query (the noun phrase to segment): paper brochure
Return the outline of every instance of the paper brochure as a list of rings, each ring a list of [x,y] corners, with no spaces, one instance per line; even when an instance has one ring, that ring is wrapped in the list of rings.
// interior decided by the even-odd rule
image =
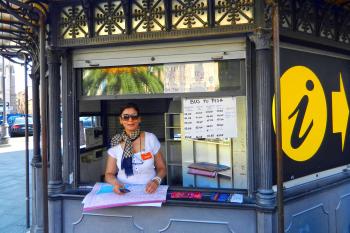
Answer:
[[[146,185],[132,185],[128,184],[124,186],[131,191],[125,194],[120,195],[113,192],[113,186],[109,184],[105,183],[96,183],[93,188],[91,192],[85,197],[82,203],[84,204],[83,211],[89,211],[97,209],[108,208],[120,206],[161,206],[161,202],[165,202],[168,186],[164,185],[160,185],[155,193],[151,194],[145,192]]]

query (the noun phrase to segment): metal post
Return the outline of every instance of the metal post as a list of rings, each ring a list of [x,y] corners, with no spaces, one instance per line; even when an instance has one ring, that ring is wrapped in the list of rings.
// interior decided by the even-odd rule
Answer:
[[[253,97],[257,105],[254,105],[255,119],[253,127],[256,128],[253,139],[256,149],[254,160],[255,172],[259,175],[255,177],[254,176],[257,190],[256,197],[257,204],[266,207],[274,207],[276,200],[275,193],[272,188],[273,175],[272,173],[273,165],[272,160],[273,144],[271,132],[272,132],[272,126],[271,122],[272,116],[271,104],[270,104],[273,86],[273,76],[271,50],[271,33],[268,31],[261,28],[257,28],[254,34],[249,37],[254,42],[256,51],[255,54],[255,78],[254,82],[255,90],[255,94]],[[269,223],[265,221],[259,221],[264,225]]]
[[[32,98],[33,102],[32,106],[33,120],[33,156],[31,161],[32,171],[32,208],[31,229],[31,233],[43,233],[43,210],[42,203],[43,205],[42,196],[42,164],[40,143],[41,139],[40,134],[41,130],[40,129],[40,90],[39,92],[40,77],[39,73],[36,69],[32,69],[38,64],[33,63],[33,66],[31,70],[32,86]]]
[[[39,38],[40,52],[39,56],[40,66],[40,76],[41,98],[41,127],[42,151],[41,149],[42,155],[42,181],[43,203],[43,222],[44,220],[43,231],[44,233],[48,233],[48,187],[47,166],[48,162],[47,128],[47,83],[46,76],[45,47],[45,19],[43,14],[40,14],[40,23]]]
[[[49,196],[57,195],[63,192],[64,188],[62,177],[62,164],[61,141],[61,132],[60,121],[61,117],[60,106],[60,79],[60,62],[62,51],[51,47],[46,49],[47,53],[48,75],[49,76],[48,83],[48,90],[49,96],[48,100],[49,104],[48,106],[49,114],[48,113],[49,132],[48,139],[50,164],[49,169],[48,192]],[[62,233],[62,218],[57,214],[62,212],[62,200],[49,200],[49,213],[48,211],[49,229],[49,233]]]
[[[3,55],[2,58],[2,81],[3,99],[3,118],[2,129],[2,133],[1,144],[8,144],[9,138],[8,127],[6,109],[6,100],[5,75],[5,60]]]
[[[278,233],[284,233],[284,213],[283,190],[283,160],[282,145],[281,122],[281,108],[280,85],[280,62],[279,39],[279,14],[278,1],[275,1],[272,6],[273,8],[272,18],[273,24],[272,26],[273,30],[273,50],[274,72],[275,93],[276,97],[275,105],[276,113],[275,111],[276,127],[276,143],[277,165],[277,197],[278,219]]]
[[[31,70],[32,84],[32,102],[33,100],[32,108],[33,128],[33,149],[32,166],[36,166],[41,163],[40,148],[40,104],[39,89],[39,85],[40,77],[38,77],[37,72],[33,69]]]
[[[48,191],[49,195],[53,195],[61,193],[63,191],[62,170],[62,163],[61,140],[61,131],[60,122],[61,118],[60,103],[60,67],[61,51],[57,50],[53,48],[47,48],[47,60],[49,72],[48,88],[49,98],[48,97],[49,105],[48,104],[49,115],[48,122],[50,127],[49,134],[49,138],[48,142],[50,146],[49,147],[50,163],[49,174]]]
[[[29,177],[29,145],[28,118],[28,81],[27,68],[28,62],[26,54],[25,57],[24,67],[25,71],[25,119],[25,162],[26,182],[26,228],[28,229],[30,226],[30,206]]]

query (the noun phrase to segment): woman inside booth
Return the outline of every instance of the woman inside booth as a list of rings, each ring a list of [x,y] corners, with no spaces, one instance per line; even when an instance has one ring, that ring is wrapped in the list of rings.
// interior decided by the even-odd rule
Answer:
[[[156,191],[162,180],[166,175],[166,166],[161,152],[160,151],[160,143],[156,136],[152,133],[143,131],[140,131],[140,124],[141,120],[139,108],[135,103],[128,103],[120,109],[120,113],[119,117],[120,123],[124,129],[122,133],[114,136],[111,141],[111,147],[108,151],[109,156],[108,156],[105,174],[105,178],[106,182],[114,186],[114,192],[118,194],[125,193],[124,184],[146,184],[145,192],[149,193],[153,193]]]

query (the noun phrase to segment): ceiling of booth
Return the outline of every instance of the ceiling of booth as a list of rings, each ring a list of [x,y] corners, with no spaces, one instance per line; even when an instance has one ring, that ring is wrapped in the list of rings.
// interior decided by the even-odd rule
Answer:
[[[0,0],[0,54],[9,59],[16,57],[22,52],[29,53],[33,52],[39,48],[37,48],[38,44],[37,29],[39,25],[39,15],[42,14],[47,15],[48,5],[49,3],[62,2],[71,2],[66,0]],[[339,5],[350,10],[350,0],[324,0],[328,3]]]
[[[42,14],[46,15],[47,5],[48,1],[18,0],[0,0],[0,54],[9,59],[16,57],[21,53],[31,53],[30,51],[36,50],[37,42],[37,34],[36,29],[39,25],[39,14],[43,13]]]

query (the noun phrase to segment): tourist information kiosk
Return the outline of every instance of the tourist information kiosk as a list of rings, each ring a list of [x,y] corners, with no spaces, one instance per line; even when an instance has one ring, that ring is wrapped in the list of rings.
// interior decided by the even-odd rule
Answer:
[[[32,1],[25,3],[9,0],[13,5],[2,4],[5,13],[16,13],[11,7],[17,4],[23,12],[15,17],[33,17],[33,22],[40,22],[39,37],[33,37],[33,87],[34,146],[33,169],[33,211],[31,231],[37,233],[48,227],[51,233],[124,232],[192,232],[269,233],[277,231],[277,212],[276,189],[275,97],[274,93],[270,1],[228,0],[158,0]],[[349,117],[350,81],[350,10],[348,1],[295,1],[283,0],[278,2],[280,29],[281,134],[283,155],[284,232],[350,232],[350,156]],[[124,206],[84,211],[82,201],[95,183],[104,181],[104,168],[111,137],[122,130],[118,122],[119,107],[128,102],[134,102],[140,106],[142,120],[141,129],[155,134],[161,141],[161,149],[166,159],[167,177],[162,182],[169,187],[166,200],[162,207],[138,206]],[[46,158],[49,158],[48,197],[45,176]],[[40,153],[39,120],[42,119],[42,150]],[[36,28],[37,24],[23,26],[23,19],[15,25]],[[60,132],[60,115],[62,115],[62,150]],[[39,100],[43,114],[39,117]],[[39,84],[43,91],[39,99]]]

